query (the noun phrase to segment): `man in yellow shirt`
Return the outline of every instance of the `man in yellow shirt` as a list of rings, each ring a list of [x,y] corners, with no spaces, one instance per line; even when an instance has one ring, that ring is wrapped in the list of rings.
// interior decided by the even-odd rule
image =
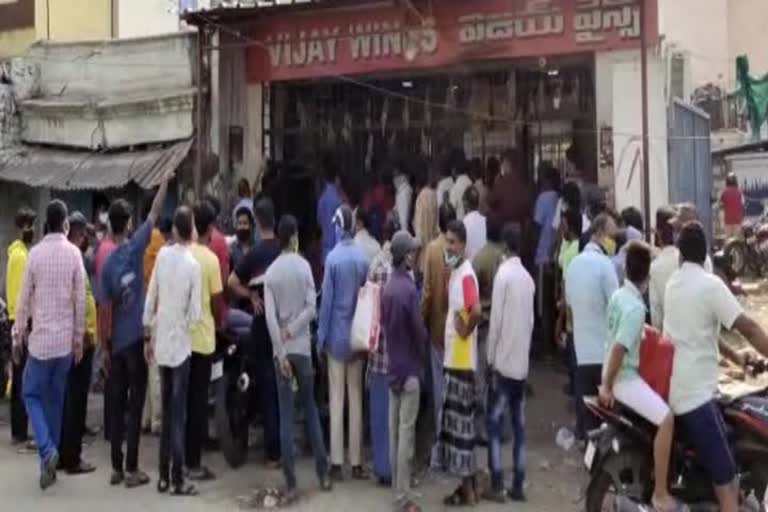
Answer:
[[[16,212],[15,221],[18,237],[8,248],[8,258],[6,272],[6,296],[9,319],[12,326],[16,317],[16,308],[28,257],[28,253],[34,239],[34,225],[36,218],[36,213],[27,207],[23,207]],[[11,429],[12,441],[14,445],[21,445],[28,444],[27,449],[34,449],[34,445],[28,436],[28,420],[22,397],[22,379],[23,371],[26,361],[26,349],[19,364],[13,364],[12,368],[11,421]]]
[[[97,467],[82,460],[82,442],[85,432],[88,398],[92,373],[93,358],[95,350],[96,320],[96,305],[89,279],[86,274],[86,332],[84,340],[82,360],[78,363],[73,363],[69,372],[61,430],[59,451],[61,467],[70,475],[92,473]],[[68,240],[85,254],[88,248],[89,241],[87,235],[87,220],[81,212],[73,212],[69,218],[69,229]]]
[[[208,202],[202,202],[194,206],[194,220],[199,239],[190,246],[191,253],[200,266],[202,282],[202,311],[201,320],[193,325],[190,332],[192,348],[188,394],[186,445],[185,463],[189,472],[188,479],[200,481],[214,479],[215,475],[206,467],[201,464],[202,447],[207,431],[207,412],[208,388],[211,377],[212,355],[215,350],[215,335],[217,327],[222,325],[225,307],[220,265],[217,257],[208,247],[215,217],[214,210]]]

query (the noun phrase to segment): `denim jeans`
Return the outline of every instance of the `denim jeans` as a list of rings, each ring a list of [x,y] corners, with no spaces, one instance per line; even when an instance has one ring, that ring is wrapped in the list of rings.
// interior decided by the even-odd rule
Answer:
[[[497,371],[491,375],[488,385],[487,420],[489,469],[491,473],[492,486],[495,491],[503,490],[504,482],[502,460],[502,438],[503,424],[506,408],[510,409],[514,437],[513,452],[514,476],[514,490],[522,490],[525,478],[526,453],[525,448],[525,409],[526,381],[507,378],[502,376]]]
[[[187,407],[187,395],[189,383],[190,367],[190,361],[188,357],[182,364],[177,367],[158,366],[161,382],[161,398],[163,407],[162,420],[162,426],[159,451],[159,469],[160,479],[170,480],[175,485],[183,484],[183,472],[185,452],[185,442]]]
[[[390,443],[389,434],[389,388],[388,375],[371,371],[368,378],[369,384],[369,408],[370,434],[373,456],[373,472],[378,479],[386,481],[392,478],[389,447]]]
[[[23,376],[23,397],[26,408],[36,439],[42,468],[49,459],[57,452],[60,441],[65,396],[69,372],[73,359],[71,355],[45,360],[36,359],[29,354]]]
[[[295,354],[288,354],[288,359],[291,365],[294,378],[298,386],[298,396],[304,410],[307,427],[315,459],[318,478],[323,479],[328,473],[328,458],[323,438],[323,433],[320,422],[318,410],[314,395],[314,373],[311,357]],[[293,380],[285,378],[276,366],[276,372],[280,418],[280,436],[283,470],[287,486],[291,489],[296,487],[294,443],[294,405],[296,392],[293,388]]]

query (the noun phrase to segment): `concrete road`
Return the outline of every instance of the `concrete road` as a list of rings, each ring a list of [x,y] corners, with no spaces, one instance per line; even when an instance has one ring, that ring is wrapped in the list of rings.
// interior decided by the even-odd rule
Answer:
[[[141,452],[142,467],[153,477],[152,485],[132,490],[107,485],[110,474],[108,445],[100,438],[92,441],[84,452],[84,457],[99,467],[95,474],[79,476],[60,475],[57,485],[43,493],[38,486],[38,465],[36,456],[18,454],[9,444],[10,433],[6,423],[0,426],[0,510],[33,510],[41,512],[79,512],[90,511],[111,512],[146,511],[169,512],[210,512],[238,510],[241,497],[246,496],[256,487],[277,486],[282,485],[282,472],[268,469],[257,463],[261,456],[257,450],[250,452],[248,464],[237,470],[229,469],[219,453],[206,453],[203,460],[220,476],[216,481],[200,485],[201,496],[193,498],[179,498],[158,495],[154,486],[157,473],[157,439],[149,436],[142,437]],[[579,502],[580,490],[584,482],[578,453],[561,451],[553,442],[558,428],[569,423],[566,412],[567,402],[560,390],[564,377],[549,371],[535,373],[532,379],[535,395],[529,402],[527,420],[528,444],[529,503],[501,506],[484,504],[476,508],[482,511],[530,511],[565,512],[583,509],[583,502]],[[299,480],[303,493],[300,501],[290,509],[298,511],[391,512],[391,491],[368,482],[344,482],[336,485],[332,493],[322,493],[318,490],[311,459],[302,458],[299,465]],[[450,492],[455,482],[431,476],[418,489],[424,495],[420,503],[425,511],[445,510],[441,498]],[[7,415],[6,402],[0,405],[0,424]],[[511,464],[511,445],[505,450],[505,464]],[[485,463],[485,450],[478,449],[482,468]],[[92,411],[94,422],[98,416],[97,411]]]

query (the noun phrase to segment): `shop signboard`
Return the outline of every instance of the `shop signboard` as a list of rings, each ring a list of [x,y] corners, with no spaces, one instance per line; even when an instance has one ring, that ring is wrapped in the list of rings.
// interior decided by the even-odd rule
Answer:
[[[449,67],[471,62],[523,58],[535,58],[577,53],[635,48],[640,44],[640,0],[484,0],[480,2],[461,0],[443,0],[417,12],[400,6],[383,5],[379,2],[348,8],[329,9],[321,8],[298,12],[273,14],[250,22],[247,32],[251,44],[247,48],[247,75],[250,82],[279,81]],[[646,0],[648,42],[655,43],[658,32],[657,0]]]

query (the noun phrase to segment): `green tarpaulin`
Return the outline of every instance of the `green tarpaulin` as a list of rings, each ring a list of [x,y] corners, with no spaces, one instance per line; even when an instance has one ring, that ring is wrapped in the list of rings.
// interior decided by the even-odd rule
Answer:
[[[749,62],[747,56],[743,55],[736,58],[736,75],[740,87],[738,92],[745,100],[753,135],[755,138],[759,137],[760,129],[768,116],[768,73],[759,78],[752,78],[749,73]]]

